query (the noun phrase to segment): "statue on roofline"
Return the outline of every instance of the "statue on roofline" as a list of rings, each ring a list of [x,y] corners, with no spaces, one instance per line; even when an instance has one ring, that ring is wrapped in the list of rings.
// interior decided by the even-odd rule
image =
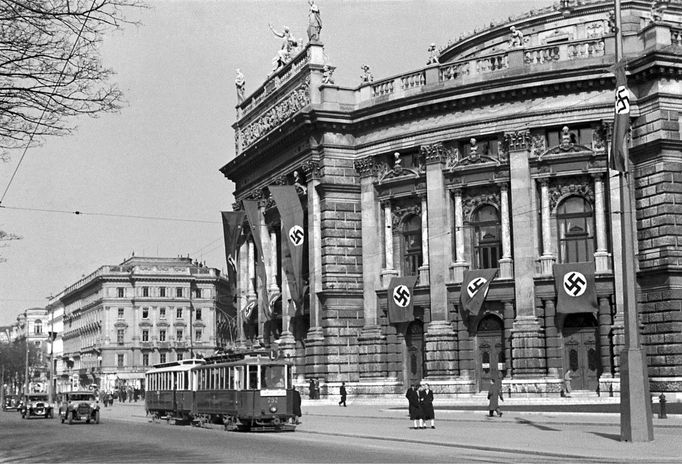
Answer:
[[[372,73],[370,71],[370,67],[367,65],[363,65],[362,64],[361,69],[363,72],[362,76],[361,74],[362,83],[366,83],[373,82],[374,78]]]
[[[280,49],[277,54],[273,59],[273,72],[276,71],[285,65],[291,58],[292,53],[298,45],[296,39],[291,34],[287,26],[283,26],[283,32],[280,33],[275,30],[271,23],[268,25],[275,36],[282,39],[282,44]]]
[[[309,41],[320,41],[320,33],[322,28],[322,24],[320,12],[319,7],[315,4],[314,0],[309,0],[310,9],[309,16],[309,22],[307,32]]]
[[[435,64],[439,64],[438,51],[435,43],[431,43],[427,50],[429,54],[427,62],[427,65]]]
[[[235,83],[237,92],[237,103],[240,104],[244,101],[245,93],[245,77],[238,67],[236,71]]]

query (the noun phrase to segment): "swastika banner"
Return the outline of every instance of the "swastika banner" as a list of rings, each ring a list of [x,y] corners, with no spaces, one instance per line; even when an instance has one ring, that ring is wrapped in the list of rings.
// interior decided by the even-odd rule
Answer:
[[[237,250],[239,239],[242,233],[242,228],[245,216],[245,211],[228,212],[224,211],[221,213],[223,225],[226,260],[228,276],[231,294],[235,294],[237,282],[237,270],[236,266]]]
[[[388,311],[389,323],[393,323],[410,322],[414,320],[414,287],[417,280],[417,276],[402,277],[392,278],[389,284],[387,293],[388,299]]]
[[[481,269],[466,271],[464,273],[460,296],[461,308],[461,313],[463,320],[467,322],[469,329],[472,333],[476,331],[481,314],[481,310],[489,289],[490,284],[498,271],[497,267],[492,269]]]
[[[626,139],[630,124],[630,116],[631,94],[628,89],[625,68],[625,61],[621,60],[609,69],[616,75],[616,85],[614,109],[614,122],[609,163],[609,168],[622,172],[626,171],[626,162],[628,155],[628,148]]]
[[[554,273],[557,296],[557,303],[556,310],[558,315],[563,315],[575,313],[597,313],[598,308],[595,285],[594,270],[594,263],[590,262],[584,262],[582,263],[554,264]],[[563,320],[562,316],[559,320]]]
[[[264,218],[259,210],[258,201],[246,199],[242,201],[247,218],[258,257],[256,264],[256,271],[262,285],[262,289],[267,289],[267,276],[264,253],[261,237],[261,220]],[[267,305],[267,301],[262,301],[266,290],[262,290],[259,294],[259,307],[263,308]],[[262,311],[265,318],[269,319],[268,311]],[[256,287],[254,282],[254,288]]]

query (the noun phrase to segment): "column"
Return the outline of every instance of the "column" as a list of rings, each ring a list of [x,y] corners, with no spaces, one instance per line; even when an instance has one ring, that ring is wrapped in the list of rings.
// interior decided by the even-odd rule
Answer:
[[[364,323],[358,339],[359,348],[358,353],[359,367],[359,374],[362,379],[380,379],[384,377],[387,370],[386,341],[379,322],[378,305],[376,290],[381,286],[380,279],[382,255],[376,251],[381,249],[380,220],[379,204],[374,186],[378,172],[378,166],[374,157],[365,157],[355,161],[354,166],[360,177],[362,248],[363,300],[363,315]],[[386,228],[385,247],[392,249],[392,229]],[[384,207],[384,218],[391,226],[390,204],[388,209]],[[387,264],[388,268],[388,251],[386,251]]]
[[[511,226],[510,226],[508,185],[505,183],[500,186],[500,190],[501,194],[500,199],[502,233],[502,257],[499,262],[500,270],[500,278],[505,279],[509,279],[513,278],[513,264],[511,250]]]
[[[609,254],[607,248],[605,210],[604,185],[601,173],[593,175],[594,181],[595,203],[594,207],[595,219],[595,230],[597,242],[597,248],[594,254],[595,260],[595,273],[609,273]]]
[[[512,330],[514,319],[514,307],[512,301],[503,301],[504,310],[503,311],[504,339],[505,343],[504,349],[506,365],[505,366],[507,373],[505,377],[509,378],[513,375],[512,366],[512,346],[510,342],[512,335]]]
[[[267,346],[269,346],[270,340],[270,328],[269,319],[266,312],[269,311],[269,297],[268,282],[272,280],[271,258],[269,233],[265,219],[267,200],[260,199],[259,206],[260,235],[266,276],[266,282],[260,282],[257,292],[259,304],[258,305],[258,339],[262,341]]]
[[[549,179],[541,179],[539,180],[541,187],[541,213],[542,235],[542,244],[543,252],[540,258],[541,262],[541,275],[552,275],[553,268],[553,264],[555,260],[552,250],[551,223],[551,215],[549,195]]]
[[[450,322],[446,283],[450,262],[450,236],[446,233],[434,233],[447,231],[449,227],[447,210],[448,204],[443,169],[445,161],[445,150],[441,143],[420,147],[426,161],[426,199],[422,199],[422,227],[424,231],[432,230],[433,234],[427,234],[428,268],[431,321],[428,325],[425,335],[426,354],[426,370],[429,376],[454,376],[458,374],[459,366],[457,347],[457,335]]]
[[[452,281],[456,283],[461,283],[463,280],[463,272],[469,268],[469,263],[466,262],[464,255],[464,226],[463,217],[462,194],[462,189],[457,187],[454,191],[454,209],[455,249],[455,262],[452,268]]]
[[[559,332],[555,323],[556,310],[553,298],[546,298],[542,300],[544,308],[544,322],[546,338],[547,361],[548,375],[553,378],[562,379],[563,365],[563,356],[561,350],[561,342]]]
[[[419,279],[420,285],[429,281],[429,237],[428,208],[427,195],[421,195],[421,219],[422,241],[422,250],[423,262],[419,269]],[[445,221],[446,225],[447,221]]]
[[[268,278],[268,287],[269,293],[275,293],[280,292],[277,282],[278,270],[277,247],[277,238],[275,230],[271,230],[269,235],[270,239],[270,270]],[[284,309],[284,300],[282,300],[283,304]],[[282,277],[286,274],[282,273]]]
[[[247,303],[259,303],[259,299],[258,297],[259,291],[258,284],[259,280],[256,275],[255,267],[256,253],[255,244],[252,237],[248,243],[248,266]],[[262,308],[258,307],[256,309],[257,313],[255,317],[255,323],[249,321],[248,328],[249,330],[248,335],[251,343],[257,338],[257,332],[260,328],[260,316],[258,315],[262,310]],[[254,330],[254,324],[256,328]]]
[[[280,272],[281,278],[282,324],[282,333],[279,340],[279,347],[286,357],[293,358],[296,356],[295,349],[295,339],[291,329],[291,321],[294,314],[295,308],[291,299],[291,295],[288,278],[284,266],[284,260],[282,260]],[[280,234],[281,242],[281,247],[289,246],[286,242],[286,233]]]
[[[384,225],[384,240],[385,268],[381,270],[381,283],[383,288],[387,288],[392,278],[398,276],[398,271],[394,267],[393,229],[392,224],[392,210],[390,201],[385,201],[382,205],[383,209]],[[363,249],[364,247],[364,236],[363,238]]]
[[[512,365],[514,377],[525,378],[542,376],[546,373],[544,336],[541,322],[538,317],[536,305],[534,273],[535,275],[534,228],[533,212],[528,207],[534,194],[529,164],[530,132],[525,130],[505,134],[505,141],[509,151],[510,191],[511,195],[512,225],[515,239],[513,244],[515,288],[515,300],[516,314],[512,329]]]
[[[600,380],[612,378],[614,373],[614,365],[611,353],[612,352],[616,355],[620,353],[622,347],[612,348],[613,339],[611,332],[613,319],[612,315],[610,299],[607,297],[598,297],[598,304],[599,308],[598,313],[598,326],[600,353],[602,373]],[[602,394],[606,393],[610,390],[608,386],[604,387],[600,383]]]
[[[249,246],[247,241],[245,241],[239,246],[238,257],[238,286],[237,313],[238,337],[240,346],[243,346],[245,341],[244,326],[243,309],[248,303],[248,297],[247,299],[249,277],[248,270],[248,250]]]

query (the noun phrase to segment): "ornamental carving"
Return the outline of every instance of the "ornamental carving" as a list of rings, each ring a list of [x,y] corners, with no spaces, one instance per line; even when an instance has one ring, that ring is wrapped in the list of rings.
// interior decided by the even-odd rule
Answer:
[[[532,142],[529,130],[519,130],[521,131],[508,132],[503,135],[503,139],[501,143],[501,148],[500,152],[506,156],[508,156],[511,151],[519,151],[530,150]]]
[[[236,132],[236,142],[239,148],[238,152],[241,152],[282,124],[298,111],[310,103],[310,93],[309,91],[310,81],[308,77],[304,82],[292,91],[270,109],[265,112],[254,121]]]
[[[447,158],[447,150],[441,142],[423,146],[420,148],[420,152],[423,156],[426,164],[435,164],[444,162]]]
[[[592,205],[594,205],[594,195],[593,184],[589,177],[566,177],[564,178],[558,178],[549,188],[550,209],[554,213],[557,206],[563,199],[569,196],[579,196],[585,199]]]
[[[560,136],[560,142],[558,146],[550,148],[551,149],[545,151],[538,156],[538,160],[542,160],[545,155],[552,154],[558,154],[574,152],[582,152],[586,151],[591,152],[592,150],[585,146],[577,144],[575,133],[570,132],[568,126],[563,126]]]
[[[393,206],[391,211],[392,219],[392,225],[395,231],[398,226],[402,223],[407,216],[413,215],[417,216],[421,216],[421,207],[418,203],[413,205],[399,205]]]
[[[363,177],[377,176],[380,170],[380,166],[376,159],[371,156],[369,156],[354,160],[354,168],[362,178]]]
[[[462,205],[464,218],[469,221],[471,220],[471,216],[477,208],[485,204],[493,205],[500,212],[500,196],[499,189],[495,188],[488,188],[477,189],[471,193],[467,189],[467,194],[462,199]]]
[[[404,176],[415,177],[419,177],[419,173],[418,169],[411,168],[402,166],[402,157],[399,152],[394,152],[392,166],[385,162],[381,162],[378,166],[378,183],[381,183],[385,180]]]
[[[457,168],[463,166],[475,164],[483,164],[491,162],[498,166],[502,165],[501,164],[500,160],[490,156],[487,145],[479,144],[476,138],[471,138],[469,142],[469,154],[463,157],[457,148],[451,148],[449,153],[446,148],[445,156],[447,169],[452,172]]]
[[[293,184],[296,190],[299,195],[307,195],[307,187],[303,184],[305,184],[305,181],[299,172],[300,171],[294,171],[293,174]]]
[[[302,163],[301,168],[307,179],[311,180],[319,178],[320,172],[319,161],[309,160]]]

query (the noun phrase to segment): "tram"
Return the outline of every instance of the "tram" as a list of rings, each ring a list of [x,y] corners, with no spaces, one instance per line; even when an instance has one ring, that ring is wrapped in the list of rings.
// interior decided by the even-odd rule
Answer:
[[[201,424],[206,423],[223,424],[226,430],[257,431],[295,431],[294,411],[300,407],[300,397],[293,387],[292,362],[281,359],[271,359],[268,352],[260,353],[234,354],[219,355],[199,360],[193,359],[158,365],[146,373],[147,385],[145,404],[148,414],[158,417]]]

